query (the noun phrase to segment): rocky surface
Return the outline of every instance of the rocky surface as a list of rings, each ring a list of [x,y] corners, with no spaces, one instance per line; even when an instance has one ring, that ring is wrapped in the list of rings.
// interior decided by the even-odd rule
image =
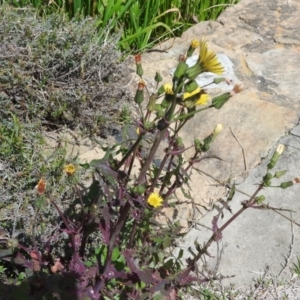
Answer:
[[[185,32],[181,38],[171,39],[160,44],[154,49],[167,51],[144,53],[142,57],[143,61],[144,77],[150,90],[155,86],[154,77],[156,70],[163,75],[164,82],[171,82],[171,74],[177,63],[179,55],[186,51],[192,39],[205,37],[209,42],[209,46],[218,53],[226,56],[233,64],[234,74],[228,74],[229,79],[243,83],[245,90],[241,93],[235,96],[220,110],[212,110],[206,111],[191,120],[181,132],[186,146],[190,145],[195,138],[203,138],[211,132],[217,123],[222,123],[224,127],[222,134],[216,139],[209,153],[220,157],[223,161],[213,159],[204,161],[199,167],[203,174],[192,173],[192,183],[194,199],[197,203],[206,203],[210,200],[215,200],[224,195],[225,191],[223,186],[213,186],[218,182],[224,182],[230,178],[239,182],[243,181],[249,171],[259,164],[279,138],[289,132],[298,122],[300,110],[299,91],[296,87],[299,75],[300,49],[300,40],[299,21],[300,3],[296,1],[264,1],[242,0],[239,4],[228,9],[215,21],[202,22],[194,26]],[[185,206],[177,208],[183,223],[193,215],[193,208]],[[246,153],[244,163],[241,145]]]
[[[192,173],[192,184],[194,201],[199,204],[215,201],[226,194],[226,189],[218,183],[230,179],[238,184],[238,188],[250,195],[255,191],[255,186],[261,179],[264,174],[267,161],[263,159],[271,154],[279,142],[286,145],[286,150],[278,167],[289,171],[284,180],[288,180],[299,176],[299,126],[295,127],[299,120],[300,109],[298,81],[299,76],[300,50],[300,1],[279,1],[242,0],[239,4],[226,10],[216,21],[202,22],[189,29],[179,38],[168,40],[155,48],[166,52],[152,52],[143,54],[144,77],[149,88],[154,87],[154,75],[157,70],[162,73],[165,82],[171,82],[171,73],[176,65],[179,55],[185,52],[193,38],[206,37],[211,47],[218,53],[227,57],[233,64],[233,71],[225,75],[237,82],[242,82],[245,90],[241,93],[235,96],[220,110],[209,110],[191,120],[183,129],[182,134],[186,146],[192,143],[194,138],[202,138],[209,134],[217,123],[223,123],[224,129],[212,146],[209,154],[218,155],[222,160],[205,160],[199,167],[203,174]],[[213,245],[210,254],[214,255],[202,264],[212,270],[218,265],[218,271],[223,275],[236,275],[223,281],[224,284],[233,283],[236,288],[244,289],[250,286],[253,277],[262,277],[267,274],[266,269],[277,278],[285,277],[284,286],[276,285],[274,289],[280,299],[285,296],[289,299],[300,299],[299,287],[291,288],[290,270],[291,262],[295,262],[300,250],[297,237],[300,233],[298,225],[294,224],[273,211],[265,211],[249,210],[239,218],[224,233],[222,243]],[[214,213],[208,213],[201,220],[198,211],[185,204],[177,207],[183,225],[194,225],[181,242],[181,248],[193,247],[196,238],[201,245],[211,236],[211,223]],[[286,210],[285,215],[300,225],[299,186],[294,186],[288,190],[270,189],[263,191],[268,203],[274,207],[293,210],[292,216]],[[241,207],[240,202],[248,197],[238,192],[232,203],[233,213]],[[264,296],[254,299],[274,299],[266,289]],[[217,254],[227,242],[220,262]],[[242,154],[242,147],[245,154],[245,163]],[[167,211],[168,216],[172,216],[172,211]],[[227,213],[223,222],[231,215]]]

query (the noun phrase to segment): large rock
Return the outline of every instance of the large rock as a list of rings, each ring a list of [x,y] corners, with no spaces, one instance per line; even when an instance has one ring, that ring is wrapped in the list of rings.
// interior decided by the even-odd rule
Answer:
[[[234,65],[234,78],[243,83],[245,90],[241,93],[235,96],[220,110],[211,109],[196,116],[183,128],[181,134],[187,147],[193,143],[194,138],[202,139],[210,133],[217,123],[223,123],[224,129],[212,146],[208,154],[219,156],[223,160],[211,159],[205,160],[198,166],[202,173],[193,172],[192,179],[193,196],[196,205],[201,205],[222,197],[226,191],[219,183],[225,183],[228,179],[240,181],[247,175],[250,170],[257,166],[276,142],[293,128],[298,121],[300,110],[299,95],[300,91],[297,87],[297,81],[299,77],[300,47],[299,15],[300,9],[300,2],[275,0],[269,1],[242,0],[239,4],[227,9],[215,22],[211,21],[199,23],[188,30],[179,38],[168,40],[155,47],[155,51],[143,54],[142,59],[145,80],[150,91],[155,87],[154,77],[157,70],[161,73],[165,82],[172,82],[171,71],[176,67],[179,55],[186,51],[192,39],[206,37],[209,42],[209,46],[218,53],[225,54]],[[192,217],[196,217],[194,206],[184,204],[177,207],[179,211],[178,216],[186,224]],[[169,216],[173,215],[173,211],[166,211]],[[191,151],[187,151],[187,156],[191,156]],[[183,201],[187,200],[181,195]]]

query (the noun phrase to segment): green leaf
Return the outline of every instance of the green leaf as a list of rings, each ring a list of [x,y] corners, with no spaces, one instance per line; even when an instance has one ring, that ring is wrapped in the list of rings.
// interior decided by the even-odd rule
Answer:
[[[183,249],[180,249],[177,259],[180,260],[182,258],[184,253]]]
[[[233,184],[228,195],[227,200],[228,202],[232,200],[235,194],[235,184]]]
[[[120,252],[118,247],[115,247],[112,252],[112,260],[113,262],[117,260],[120,256]]]

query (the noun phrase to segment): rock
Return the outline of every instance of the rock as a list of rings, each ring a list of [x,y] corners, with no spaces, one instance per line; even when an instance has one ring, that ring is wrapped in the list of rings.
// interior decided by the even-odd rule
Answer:
[[[182,130],[181,134],[187,147],[193,143],[194,138],[204,139],[212,131],[217,123],[223,123],[224,129],[217,138],[207,155],[217,156],[223,160],[206,159],[198,166],[201,171],[200,175],[193,171],[191,185],[193,190],[192,194],[196,205],[204,205],[221,197],[226,193],[226,189],[218,184],[229,180],[242,181],[252,169],[260,163],[262,158],[266,156],[273,145],[297,124],[300,112],[299,95],[300,91],[297,87],[297,81],[299,76],[300,46],[299,20],[300,2],[294,1],[276,1],[242,0],[239,4],[227,9],[216,21],[202,22],[190,28],[179,38],[167,40],[153,49],[166,51],[143,53],[142,60],[145,81],[150,92],[154,90],[155,84],[154,77],[156,71],[160,72],[163,78],[163,83],[172,82],[171,72],[176,67],[179,55],[185,53],[192,39],[204,37],[208,40],[210,47],[226,60],[233,63],[233,71],[230,75],[235,82],[242,82],[245,90],[241,93],[231,98],[221,110],[212,109],[199,114],[192,119]],[[187,224],[187,219],[194,215],[195,211],[190,201],[189,207],[185,204],[177,206],[178,212],[177,216]],[[192,151],[187,151],[186,156],[190,157]],[[182,195],[182,201],[187,201]],[[174,215],[172,210],[168,215]],[[243,156],[244,149],[245,163]]]

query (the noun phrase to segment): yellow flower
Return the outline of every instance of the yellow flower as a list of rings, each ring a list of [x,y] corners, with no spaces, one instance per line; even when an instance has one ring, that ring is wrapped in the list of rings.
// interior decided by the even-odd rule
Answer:
[[[207,94],[201,94],[199,99],[196,101],[195,105],[207,105],[207,103],[210,99],[210,96]]]
[[[70,176],[74,174],[76,170],[75,166],[71,164],[69,164],[65,166],[64,169],[64,170],[67,174],[68,175]]]
[[[196,89],[192,92],[191,93],[187,92],[184,93],[183,98],[184,100],[193,96],[198,93],[200,93],[201,90],[199,86],[197,89]]]
[[[170,94],[173,95],[174,94],[172,89],[172,85],[170,83],[166,83],[165,85],[164,83],[164,90],[166,94]]]
[[[192,46],[190,47],[194,49],[198,47],[199,47],[200,43],[199,40],[195,39],[194,38],[191,42],[190,46]]]
[[[147,201],[150,205],[156,208],[157,207],[161,206],[163,201],[163,200],[158,193],[151,193]]]
[[[221,75],[224,71],[224,69],[217,57],[215,52],[211,50],[208,50],[207,46],[207,42],[205,38],[200,41],[200,53],[198,61],[203,71],[212,72],[218,75]]]

